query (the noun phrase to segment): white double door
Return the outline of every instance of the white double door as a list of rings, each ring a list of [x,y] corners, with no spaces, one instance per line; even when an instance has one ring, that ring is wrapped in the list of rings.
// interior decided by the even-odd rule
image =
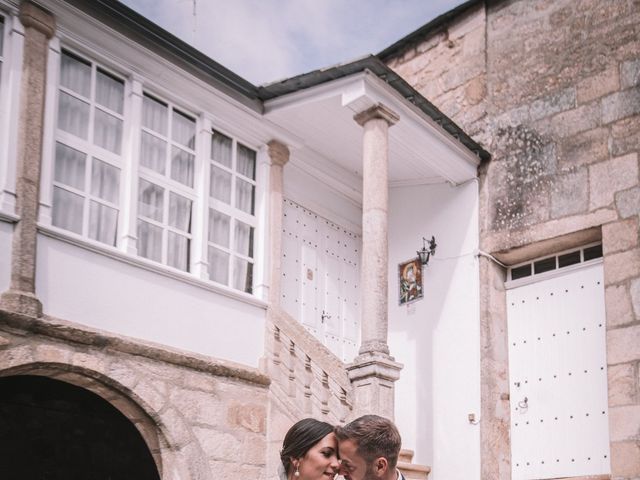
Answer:
[[[287,312],[301,322],[303,326],[343,361],[350,362],[356,354],[359,342],[360,325],[359,308],[360,301],[359,276],[359,264],[361,245],[360,236],[293,202],[285,199],[283,224],[282,295],[281,303]]]
[[[540,479],[608,474],[610,470],[609,448],[605,312],[602,262],[579,268],[561,275],[507,290],[511,424],[512,479]]]

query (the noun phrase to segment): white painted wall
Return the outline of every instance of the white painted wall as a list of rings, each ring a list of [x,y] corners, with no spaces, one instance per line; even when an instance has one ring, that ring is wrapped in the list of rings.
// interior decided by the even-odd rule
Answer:
[[[256,367],[264,351],[265,309],[169,277],[39,234],[37,266],[36,291],[46,314],[112,332]]]
[[[362,215],[362,206],[329,187],[324,180],[319,180],[311,175],[293,161],[284,166],[284,196],[312,211],[356,233],[361,233]]]
[[[10,285],[11,263],[12,235],[13,231],[13,224],[0,220],[0,292],[6,291]]]
[[[472,480],[480,478],[480,443],[479,426],[469,424],[467,415],[472,412],[480,416],[480,347],[478,262],[474,252],[478,247],[478,189],[476,181],[462,186],[454,187],[446,184],[393,188],[390,192],[389,233],[390,264],[389,291],[389,344],[391,353],[404,367],[396,387],[396,422],[403,437],[403,447],[415,450],[414,462],[432,466],[431,480]],[[416,256],[416,250],[422,247],[422,237],[435,236],[438,247],[424,274],[424,298],[409,305],[398,306],[398,264]]]

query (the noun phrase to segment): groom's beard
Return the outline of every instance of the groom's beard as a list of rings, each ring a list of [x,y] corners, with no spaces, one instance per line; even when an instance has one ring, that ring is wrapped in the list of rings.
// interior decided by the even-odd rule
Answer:
[[[375,474],[375,467],[373,463],[369,464],[367,464],[366,470],[364,476],[362,480],[378,480],[378,479]]]

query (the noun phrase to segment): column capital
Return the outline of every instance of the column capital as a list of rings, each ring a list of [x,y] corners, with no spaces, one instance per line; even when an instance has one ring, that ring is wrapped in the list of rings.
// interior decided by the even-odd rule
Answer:
[[[25,28],[33,28],[43,34],[48,38],[50,38],[54,35],[56,26],[55,18],[52,14],[30,1],[23,1],[20,6],[19,17],[21,22]]]
[[[280,166],[284,166],[289,160],[290,156],[290,152],[288,147],[284,144],[276,140],[271,140],[268,144],[268,154],[271,160],[272,164]]]
[[[398,114],[397,114],[381,103],[380,103],[354,115],[354,119],[361,127],[370,120],[375,119],[383,119],[391,126],[398,122],[400,118]]]

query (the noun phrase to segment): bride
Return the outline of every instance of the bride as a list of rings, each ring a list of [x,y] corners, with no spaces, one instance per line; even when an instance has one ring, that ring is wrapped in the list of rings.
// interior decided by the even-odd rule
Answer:
[[[337,440],[333,432],[333,428],[330,424],[310,418],[299,421],[290,428],[285,437],[280,455],[281,463],[278,470],[279,480],[333,480],[339,469]]]

